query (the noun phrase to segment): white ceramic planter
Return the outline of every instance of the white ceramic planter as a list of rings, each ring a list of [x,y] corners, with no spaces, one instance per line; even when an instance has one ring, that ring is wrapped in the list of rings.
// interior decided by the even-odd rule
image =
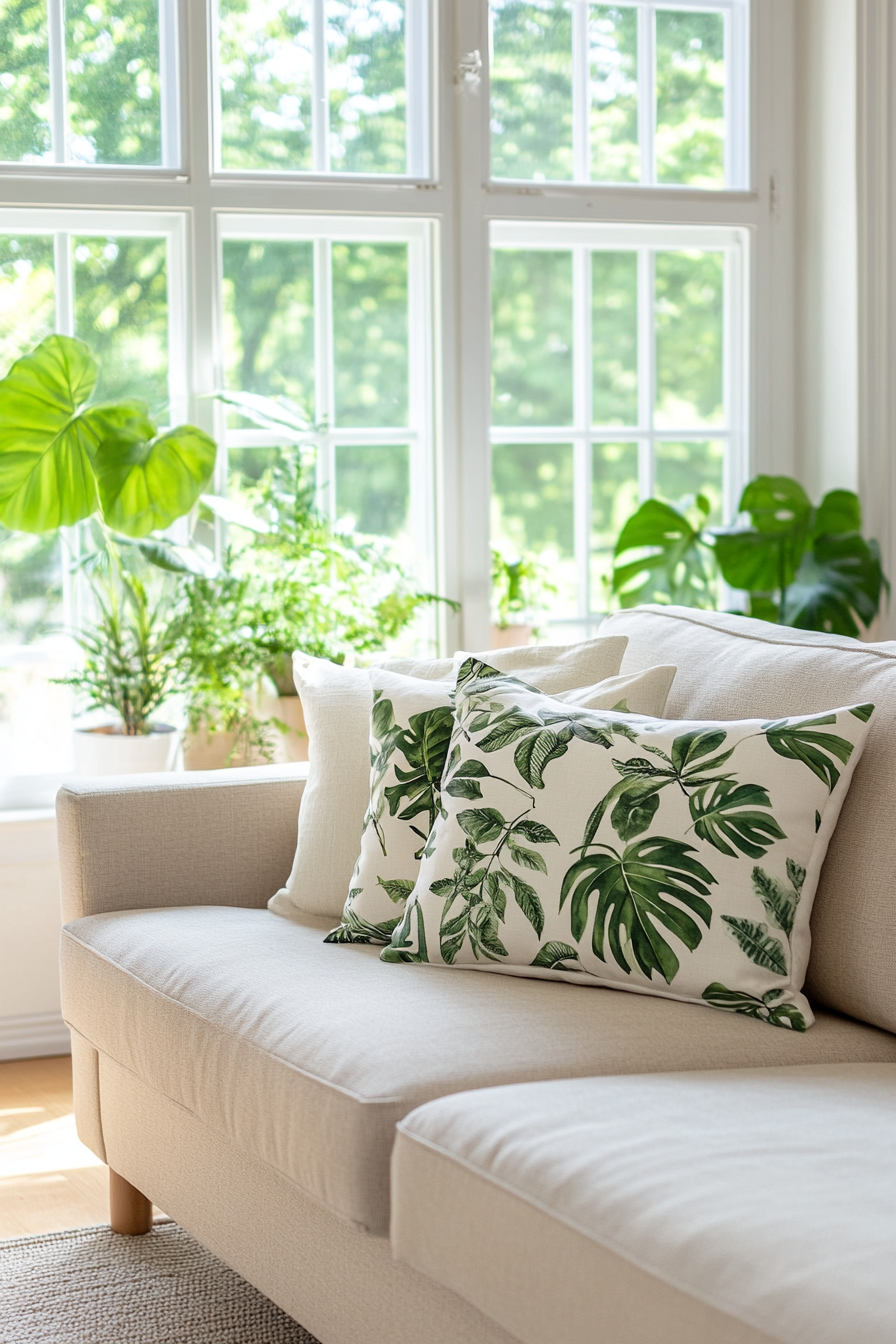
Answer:
[[[128,735],[111,726],[75,729],[74,738],[75,767],[78,774],[89,776],[155,772],[173,770],[179,738],[178,730],[168,725],[154,724],[151,733],[140,735]]]

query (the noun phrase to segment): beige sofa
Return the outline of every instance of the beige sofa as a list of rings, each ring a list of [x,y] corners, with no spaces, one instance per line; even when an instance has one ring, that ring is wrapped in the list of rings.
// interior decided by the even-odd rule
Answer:
[[[64,1013],[72,1029],[78,1133],[114,1172],[122,1227],[147,1195],[326,1344],[585,1344],[742,1344],[777,1338],[791,1344],[884,1344],[896,1318],[896,1278],[889,1270],[896,1060],[896,644],[866,645],[683,608],[645,608],[611,617],[603,630],[629,636],[623,671],[668,661],[680,668],[666,709],[669,717],[781,716],[873,700],[878,710],[823,871],[815,908],[808,989],[818,1020],[805,1035],[708,1008],[610,990],[379,962],[377,948],[323,944],[327,921],[286,922],[265,908],[291,867],[304,767],[91,781],[65,787],[57,800],[65,918],[62,946]]]

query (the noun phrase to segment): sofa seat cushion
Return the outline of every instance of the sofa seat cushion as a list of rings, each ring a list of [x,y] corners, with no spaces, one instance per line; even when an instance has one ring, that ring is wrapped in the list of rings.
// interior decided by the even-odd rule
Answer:
[[[61,949],[65,1019],[95,1047],[302,1186],[334,1211],[379,1234],[388,1231],[389,1163],[396,1122],[424,1101],[462,1090],[545,1078],[860,1059],[896,1061],[896,1037],[827,1013],[805,1034],[771,1030],[761,1022],[700,1007],[607,990],[499,976],[462,975],[456,969],[382,964],[377,947],[324,945],[325,920],[285,921],[268,911],[217,907],[188,907],[96,915],[66,925]]]
[[[770,1339],[790,1344],[892,1344],[896,1316],[896,1199],[896,1065],[842,1065],[573,1080],[493,1089],[445,1098],[415,1111],[400,1124],[393,1161],[393,1248],[397,1255],[455,1290],[527,1344],[590,1344],[598,1338],[626,1344],[661,1338],[665,1344],[713,1344]]]

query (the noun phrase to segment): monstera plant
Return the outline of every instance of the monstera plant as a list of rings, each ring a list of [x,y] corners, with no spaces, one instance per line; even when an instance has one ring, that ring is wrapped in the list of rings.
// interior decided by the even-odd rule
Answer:
[[[55,334],[17,361],[0,384],[0,523],[13,532],[48,533],[89,520],[79,537],[80,567],[92,587],[95,618],[74,634],[85,655],[85,667],[66,679],[92,705],[112,710],[118,722],[114,732],[129,738],[149,737],[154,729],[148,717],[170,687],[176,663],[165,630],[168,606],[163,594],[154,597],[134,569],[142,563],[180,573],[203,573],[207,567],[196,548],[177,546],[159,533],[192,509],[212,476],[217,446],[202,430],[187,424],[160,433],[143,400],[92,401],[99,371],[87,345],[76,339]]]
[[[882,570],[879,545],[863,537],[859,497],[849,490],[831,490],[815,508],[799,483],[787,477],[764,476],[756,477],[742,493],[738,510],[749,517],[751,526],[720,530],[706,527],[711,505],[699,494],[691,510],[680,511],[657,499],[647,500],[625,524],[615,546],[611,590],[624,608],[648,600],[713,609],[719,603],[721,580],[746,596],[745,614],[779,624],[856,637],[873,622],[889,584]]]

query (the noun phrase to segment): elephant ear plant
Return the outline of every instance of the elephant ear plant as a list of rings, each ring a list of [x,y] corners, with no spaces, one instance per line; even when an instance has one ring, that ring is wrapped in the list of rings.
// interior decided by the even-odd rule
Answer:
[[[214,471],[215,441],[195,426],[183,425],[159,433],[143,401],[91,402],[99,370],[87,346],[79,340],[56,334],[15,363],[0,384],[0,523],[13,532],[48,533],[90,520],[75,549],[90,536],[93,548],[78,564],[92,584],[96,618],[75,636],[86,656],[85,668],[66,679],[96,705],[115,709],[125,734],[140,735],[150,731],[149,716],[169,691],[176,664],[174,647],[166,632],[166,607],[152,599],[133,567],[142,561],[178,573],[203,573],[207,567],[195,548],[177,546],[158,533],[193,508]]]
[[[799,483],[787,477],[758,476],[744,488],[739,507],[752,526],[714,530],[705,526],[711,508],[703,496],[698,496],[694,508],[685,514],[658,500],[647,500],[625,524],[615,547],[611,590],[624,608],[645,601],[669,602],[711,609],[717,607],[721,581],[747,597],[745,614],[782,625],[856,637],[872,623],[890,586],[883,574],[878,542],[863,538],[860,501],[855,493],[845,490],[830,491],[815,508]]]

